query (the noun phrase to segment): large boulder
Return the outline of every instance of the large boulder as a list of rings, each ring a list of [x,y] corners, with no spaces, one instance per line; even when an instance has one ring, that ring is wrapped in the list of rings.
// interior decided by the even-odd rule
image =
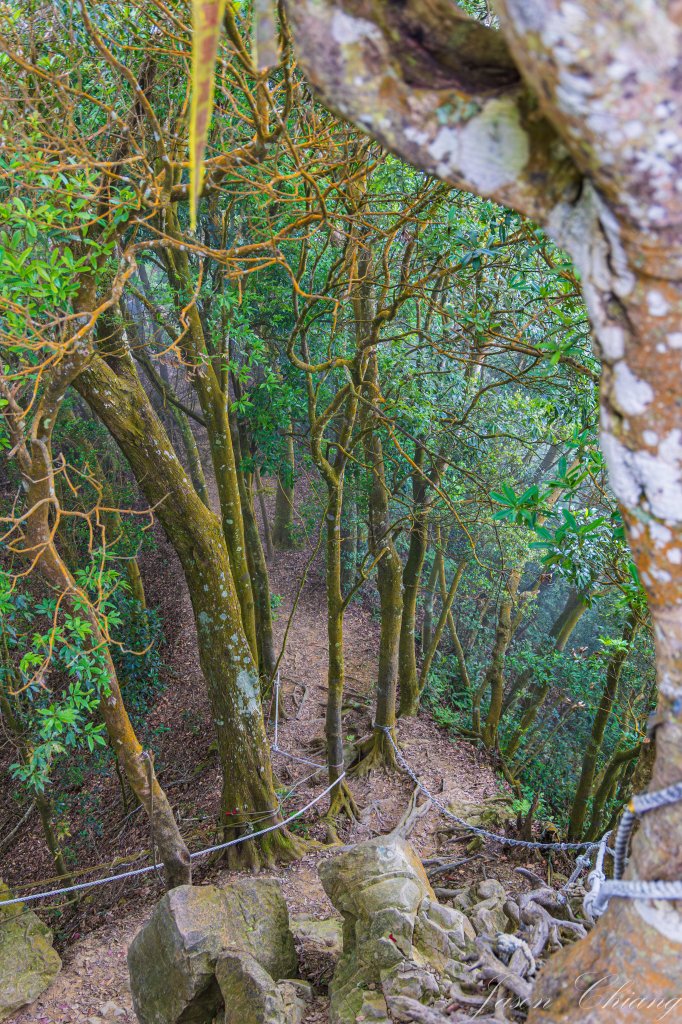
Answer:
[[[462,957],[471,950],[475,934],[463,913],[438,904],[420,860],[406,841],[395,835],[375,839],[344,850],[320,866],[320,875],[325,891],[344,919],[343,952],[329,986],[331,1024],[354,1024],[359,1019],[383,1024],[390,1020],[392,1001],[407,997],[429,1004],[446,1006],[455,980],[460,976]]]
[[[288,912],[276,880],[239,879],[223,889],[212,886],[181,886],[170,891],[157,904],[149,921],[130,944],[128,958],[133,1004],[141,1024],[204,1024],[222,1010],[224,1001],[216,975],[216,964],[221,954],[234,949],[247,953],[275,980],[297,974],[296,952],[288,923]]]
[[[35,913],[25,908],[24,904],[15,904],[8,907],[0,907],[0,1021],[6,1020],[22,1007],[34,1001],[52,982],[60,971],[62,961],[53,947],[51,932]],[[0,902],[14,897],[6,885],[0,883]]]
[[[221,890],[227,906],[228,928],[232,937],[230,945],[247,949],[275,980],[294,977],[298,972],[298,963],[294,940],[289,924],[288,908],[282,894],[279,882],[275,879],[242,878],[232,882]]]

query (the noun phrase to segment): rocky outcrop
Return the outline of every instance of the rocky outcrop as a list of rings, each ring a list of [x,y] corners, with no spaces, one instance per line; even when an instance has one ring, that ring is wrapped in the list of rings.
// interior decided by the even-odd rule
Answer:
[[[52,945],[52,934],[45,924],[23,904],[16,904],[9,907],[0,907],[0,1021],[4,1021],[22,1007],[34,1001],[52,982],[60,971],[62,961]],[[0,902],[12,898],[12,894],[8,887],[0,882]]]
[[[475,934],[468,920],[461,911],[438,904],[421,862],[407,842],[397,837],[381,837],[345,850],[319,867],[322,883],[333,904],[343,914],[343,953],[329,987],[331,1001],[330,1014],[331,1024],[354,1024],[357,1019],[379,1022],[388,1021],[393,1002],[407,996],[425,1004],[446,1005],[454,982],[463,975],[462,957],[471,951]]]
[[[288,921],[288,912],[276,880],[239,879],[223,889],[212,886],[180,886],[170,891],[157,903],[150,920],[133,940],[128,953],[128,959],[134,1008],[141,1024],[210,1024],[224,1009],[226,1022],[233,1020],[222,989],[220,976],[226,986],[230,978],[233,992],[240,991],[240,1006],[253,997],[253,1017],[264,1024],[270,1012],[279,1012],[272,1019],[273,1024],[282,1024],[286,1019],[284,1004],[265,1000],[264,978],[273,989],[276,981],[297,974],[296,952]]]

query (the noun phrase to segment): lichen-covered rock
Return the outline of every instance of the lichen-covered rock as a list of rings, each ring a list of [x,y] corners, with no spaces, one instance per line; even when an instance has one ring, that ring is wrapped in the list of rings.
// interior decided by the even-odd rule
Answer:
[[[436,899],[420,860],[406,841],[399,838],[379,837],[346,849],[320,865],[319,871],[323,886],[335,907],[348,919],[370,916],[374,913],[390,907],[412,914],[416,912],[424,896]]]
[[[426,899],[422,903],[418,913],[414,931],[414,945],[423,956],[440,971],[444,971],[448,963],[460,957],[475,940],[476,934],[467,917],[460,911]]]
[[[221,1008],[222,998],[215,977],[215,965],[218,957],[230,944],[232,935],[228,927],[226,904],[221,890],[214,886],[187,886],[178,887],[165,894],[156,905],[149,921],[135,937],[128,951],[128,963],[134,1009],[141,1024],[174,1024],[182,1018],[183,1024],[202,1024]]]
[[[256,960],[249,952],[233,950],[220,955],[215,966],[215,976],[224,1004],[224,1024],[288,1024],[288,1018],[283,998],[273,978]]]
[[[277,988],[283,1001],[286,1018],[289,1024],[300,1024],[306,1011],[307,1005],[313,998],[312,986],[308,982],[297,979],[287,979],[278,983]]]
[[[212,886],[181,886],[169,892],[157,903],[150,920],[134,939],[127,953],[134,1009],[142,1024],[202,1024],[222,1009],[222,997],[215,975],[216,962],[221,954],[235,948],[251,954],[274,979],[296,975],[296,954],[288,922],[288,912],[277,882],[273,880],[239,879],[223,889]]]
[[[429,1000],[439,991],[426,959],[414,946],[415,928],[422,906],[426,923],[429,906],[439,907],[421,862],[407,842],[397,837],[380,837],[345,850],[320,866],[320,874],[325,891],[344,918],[344,937],[343,952],[330,985],[330,1019],[333,1024],[354,1024],[357,1018],[379,1022],[389,1019],[390,1000],[401,985]],[[456,946],[443,931],[448,957]],[[451,925],[462,927],[457,914],[452,911]],[[419,956],[421,964],[414,962],[414,956]]]
[[[294,940],[289,924],[288,910],[277,879],[240,878],[221,889],[227,905],[228,927],[233,937],[232,945],[245,946],[275,980],[294,977],[298,972],[298,963]]]
[[[477,934],[493,937],[499,932],[503,932],[509,927],[509,922],[503,908],[504,900],[498,896],[495,896],[482,900],[475,904],[469,912],[470,921]]]
[[[49,986],[60,971],[62,960],[53,948],[51,932],[35,913],[26,909],[24,904],[15,904],[9,907],[0,907],[0,1021],[4,1021],[22,1007],[34,1001]],[[8,887],[0,882],[0,902],[12,898],[12,894]]]
[[[327,985],[332,977],[334,970],[343,950],[343,931],[342,922],[338,918],[316,919],[307,915],[290,917],[290,926],[298,956],[299,972],[302,976],[317,985]]]

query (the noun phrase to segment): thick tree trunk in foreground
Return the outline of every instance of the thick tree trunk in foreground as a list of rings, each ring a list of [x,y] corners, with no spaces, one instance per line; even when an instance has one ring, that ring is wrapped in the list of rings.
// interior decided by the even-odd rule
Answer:
[[[321,98],[407,160],[455,185],[505,204],[546,225],[579,267],[593,328],[603,357],[601,438],[613,488],[623,508],[628,537],[647,593],[656,636],[660,719],[652,786],[653,790],[682,779],[682,453],[680,353],[682,349],[682,192],[679,187],[682,117],[679,95],[682,13],[679,3],[630,0],[497,0],[501,32],[470,19],[453,4],[418,0],[388,5],[379,0],[298,0],[286,4],[300,63]],[[530,1021],[551,1024],[608,1024],[617,1015],[619,1024],[661,1019],[660,1000],[680,999],[679,964],[682,951],[682,914],[674,903],[616,899],[587,938],[552,958],[540,977],[536,993],[550,1003],[531,1012]],[[682,878],[682,803],[646,814],[634,839],[629,875],[645,879]],[[612,1006],[598,989],[586,998],[580,993],[590,978],[623,975],[640,1000]]]
[[[76,380],[76,387],[106,425],[125,454],[142,491],[158,517],[183,566],[195,618],[200,660],[212,709],[223,776],[221,821],[228,839],[275,822],[279,817],[260,699],[258,673],[243,627],[225,540],[218,518],[206,508],[189,482],[146,395],[128,355],[115,360],[116,372],[100,357]],[[234,847],[231,862],[253,867],[276,856],[288,857],[292,851],[291,839],[278,829],[256,845],[249,842]]]

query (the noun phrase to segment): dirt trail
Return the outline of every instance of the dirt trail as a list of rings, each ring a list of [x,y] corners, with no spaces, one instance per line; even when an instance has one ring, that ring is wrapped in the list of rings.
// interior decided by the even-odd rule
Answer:
[[[118,902],[103,913],[104,924],[69,945],[63,956],[63,970],[53,986],[30,1008],[12,1018],[15,1024],[134,1024],[126,966],[126,949],[162,891],[161,883],[147,875],[147,881],[122,884]],[[166,758],[174,777],[186,770],[189,777],[170,790],[188,836],[197,820],[215,814],[220,785],[217,766],[207,753],[211,725],[197,655],[189,596],[171,549],[163,542],[159,548],[169,567],[166,583],[153,595],[173,618],[167,620],[174,636],[165,657],[171,661],[173,681],[150,713],[150,728],[157,731],[171,721]],[[284,719],[280,722],[279,745],[292,753],[316,760],[323,737],[327,663],[324,584],[319,560],[311,566],[292,622],[281,668]],[[399,735],[405,756],[417,769],[427,785],[445,798],[477,801],[499,790],[490,765],[469,744],[454,745],[427,714],[403,724]],[[378,647],[378,623],[369,610],[352,603],[346,615],[344,642],[348,676],[347,696],[353,706],[346,717],[347,732],[356,738],[369,732]],[[358,805],[365,809],[362,822],[343,824],[339,835],[349,843],[391,830],[405,809],[413,788],[408,778],[398,773],[373,772],[371,776],[349,782]],[[316,865],[329,851],[311,853],[293,865],[267,873],[280,878],[291,912],[330,916],[332,909],[319,883]],[[280,641],[309,556],[307,552],[277,552],[270,566],[272,591],[282,597],[276,627]],[[424,857],[435,851],[438,812],[432,810],[421,820],[410,839]],[[308,802],[327,785],[323,771],[299,786],[285,808],[287,814]],[[275,754],[274,761],[278,781],[289,787],[314,771]],[[201,867],[195,873],[196,881],[219,881],[230,877],[224,870]],[[325,833],[310,814],[310,836],[322,838]],[[191,766],[204,760],[206,766],[199,777],[191,778]],[[206,843],[189,840],[192,850]],[[142,821],[138,847],[144,847]]]

